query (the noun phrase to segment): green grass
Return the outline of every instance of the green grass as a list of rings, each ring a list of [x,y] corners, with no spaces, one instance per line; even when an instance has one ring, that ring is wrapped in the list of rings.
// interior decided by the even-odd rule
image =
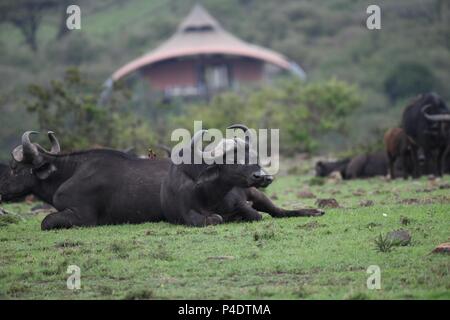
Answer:
[[[22,204],[5,205],[5,209],[14,213],[16,218],[0,222],[0,298],[9,299],[269,299],[450,299],[450,256],[430,253],[436,245],[450,240],[450,190],[436,188],[429,192],[429,180],[387,182],[377,178],[369,180],[334,183],[308,187],[319,198],[336,198],[342,208],[327,209],[325,217],[274,219],[266,215],[262,222],[231,224],[202,228],[192,228],[161,223],[98,227],[46,232],[39,231],[42,217],[28,214],[29,206]],[[297,193],[308,185],[309,178],[291,176],[278,179],[267,191],[267,195],[276,195],[276,202],[285,207],[314,206],[316,199],[299,199]],[[409,246],[395,246],[388,252],[378,252],[374,241],[381,235],[402,228],[408,230],[413,237]],[[66,287],[68,265],[78,265],[81,269],[81,289],[72,291]],[[381,270],[381,290],[367,290],[367,267],[377,264]],[[364,207],[358,205],[362,200],[372,200],[375,205]],[[449,183],[450,179],[446,177],[438,184]]]

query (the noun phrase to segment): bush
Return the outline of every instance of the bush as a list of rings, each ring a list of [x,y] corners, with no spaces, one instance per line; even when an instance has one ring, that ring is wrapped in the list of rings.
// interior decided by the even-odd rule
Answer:
[[[414,96],[420,93],[432,91],[436,84],[435,77],[429,68],[419,63],[411,62],[406,63],[402,63],[396,66],[388,76],[385,81],[384,85],[386,93],[394,103],[397,99]]]
[[[283,80],[277,86],[267,87],[252,91],[248,91],[241,94],[235,93],[225,93],[214,98],[210,103],[187,106],[185,113],[175,118],[174,123],[181,127],[192,128],[194,120],[202,120],[204,128],[216,128],[223,129],[233,123],[243,123],[250,127],[257,129],[267,128],[272,129],[280,128],[280,150],[289,153],[301,151],[315,151],[318,146],[318,140],[322,134],[334,131],[344,133],[347,128],[345,117],[361,105],[361,100],[355,88],[343,82],[333,79],[324,82],[308,83],[295,80]]]
[[[127,93],[120,88],[116,88],[115,92],[109,103],[103,106],[97,105],[97,100],[100,94],[100,89],[80,74],[78,70],[73,68],[66,71],[63,81],[53,80],[48,86],[32,85],[28,88],[32,99],[26,102],[29,112],[37,115],[39,125],[41,129],[54,131],[60,140],[64,149],[68,150],[89,148],[95,146],[99,146],[125,149],[131,146],[143,151],[147,149],[152,141],[153,134],[147,124],[140,119],[128,109],[124,108],[128,99]]]

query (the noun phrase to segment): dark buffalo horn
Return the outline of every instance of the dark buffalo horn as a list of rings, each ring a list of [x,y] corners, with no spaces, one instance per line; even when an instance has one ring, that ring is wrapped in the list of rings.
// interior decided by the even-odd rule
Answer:
[[[51,140],[51,145],[52,145],[50,153],[53,154],[57,154],[61,151],[59,142],[55,135],[53,131],[48,131],[48,135],[50,142]]]
[[[24,158],[32,160],[39,156],[39,153],[37,147],[33,144],[31,143],[30,139],[30,135],[33,134],[38,134],[38,132],[34,131],[28,131],[23,134],[22,139],[23,154]]]
[[[433,105],[430,104],[428,104],[426,105],[421,108],[421,112],[424,114],[426,114],[428,109]]]
[[[245,132],[244,133],[248,131],[249,129],[248,127],[242,124],[235,124],[230,126],[226,129],[241,129]]]
[[[249,129],[248,127],[242,124],[235,124],[230,126],[226,129],[242,129],[245,134],[247,135],[245,137],[245,141],[248,145],[251,137],[246,134]]]

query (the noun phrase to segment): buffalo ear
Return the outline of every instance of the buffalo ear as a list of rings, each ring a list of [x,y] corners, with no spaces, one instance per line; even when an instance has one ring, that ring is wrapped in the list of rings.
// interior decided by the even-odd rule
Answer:
[[[219,167],[215,165],[211,165],[213,166],[208,166],[205,170],[201,172],[197,179],[196,184],[199,185],[211,182],[219,178],[219,173],[220,175],[219,168]]]
[[[37,176],[38,179],[43,180],[44,180],[50,177],[53,173],[57,171],[57,169],[54,165],[49,163],[46,163],[41,166],[37,168],[33,169],[33,173]]]

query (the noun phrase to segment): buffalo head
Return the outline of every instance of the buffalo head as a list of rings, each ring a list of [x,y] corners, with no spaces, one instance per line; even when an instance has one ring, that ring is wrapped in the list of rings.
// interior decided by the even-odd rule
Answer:
[[[249,143],[239,138],[227,139],[222,139],[213,150],[207,152],[195,147],[208,130],[202,130],[195,134],[191,141],[191,145],[197,155],[201,157],[205,160],[210,163],[197,179],[197,183],[219,179],[223,182],[230,185],[246,188],[251,187],[266,187],[272,183],[274,177],[265,172],[258,161],[252,161],[252,158],[257,160],[257,155],[254,151],[250,149]],[[242,129],[245,133],[249,129],[243,125],[234,125],[227,128],[230,129]],[[226,158],[227,154],[232,154],[235,161],[230,164],[226,164]],[[243,154],[239,154],[239,150],[244,150]]]
[[[423,98],[421,111],[425,118],[432,123],[436,128],[440,123],[450,122],[450,110],[440,96],[433,93],[423,95],[422,100]]]
[[[53,132],[49,131],[48,136],[52,144],[51,151],[47,151],[41,145],[30,142],[30,136],[38,133],[33,131],[26,131],[22,137],[22,144],[16,147],[12,152],[12,160],[11,158],[9,169],[0,176],[0,200],[10,201],[32,193],[33,188],[41,181],[47,179],[56,171],[56,167],[52,164],[50,156],[60,152],[60,147],[58,141]]]
[[[429,103],[423,106],[421,111],[424,116],[431,124],[430,129],[432,134],[441,139],[447,140],[447,143],[450,143],[450,111],[443,100],[439,98],[440,99],[434,99]]]

